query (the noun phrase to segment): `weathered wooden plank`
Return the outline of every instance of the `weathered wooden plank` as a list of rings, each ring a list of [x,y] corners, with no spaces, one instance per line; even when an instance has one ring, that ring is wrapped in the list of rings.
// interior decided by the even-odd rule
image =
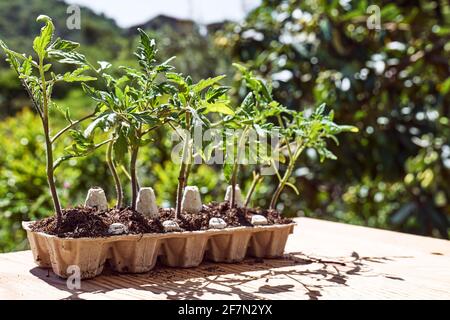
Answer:
[[[186,269],[158,267],[149,273],[129,275],[119,274],[106,270],[103,275],[95,279],[83,281],[80,290],[67,290],[66,282],[49,271],[35,267],[30,250],[0,255],[0,299],[178,299],[423,299],[450,299],[450,242],[436,239],[304,218],[298,218],[298,225],[288,241],[287,253],[283,259],[266,259],[262,261],[250,259],[238,264],[218,264],[206,262],[198,268]]]

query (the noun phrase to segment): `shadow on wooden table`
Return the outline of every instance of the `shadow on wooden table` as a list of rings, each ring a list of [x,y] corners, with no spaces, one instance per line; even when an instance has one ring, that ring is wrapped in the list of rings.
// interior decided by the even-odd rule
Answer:
[[[86,293],[99,294],[122,289],[134,289],[129,298],[150,298],[160,299],[193,300],[205,298],[224,297],[246,299],[276,298],[289,299],[319,299],[322,295],[322,290],[327,287],[346,287],[350,277],[381,277],[392,280],[403,281],[403,279],[392,275],[374,273],[370,264],[385,263],[404,258],[412,258],[408,256],[376,257],[361,257],[355,252],[346,257],[336,257],[330,258],[307,255],[299,252],[285,254],[281,259],[255,259],[249,258],[240,263],[230,264],[221,264],[206,262],[196,268],[169,268],[158,265],[151,272],[140,274],[119,274],[106,267],[102,275],[93,279],[82,281],[80,290],[68,290],[65,279],[61,279],[49,270],[34,267],[30,272],[47,283],[70,294],[66,299],[83,299],[79,296]]]

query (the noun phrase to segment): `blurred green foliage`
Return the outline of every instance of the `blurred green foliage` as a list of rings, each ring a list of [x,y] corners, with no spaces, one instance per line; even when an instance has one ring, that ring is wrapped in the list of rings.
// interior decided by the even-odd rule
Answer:
[[[335,111],[335,122],[353,124],[359,127],[360,134],[341,134],[339,147],[328,145],[339,160],[319,163],[317,153],[308,150],[301,159],[301,166],[290,180],[300,191],[300,198],[288,189],[280,198],[280,207],[286,215],[303,215],[345,222],[448,238],[450,206],[450,77],[449,7],[446,1],[340,1],[306,0],[272,1],[266,0],[240,24],[230,24],[213,34],[203,35],[195,25],[187,34],[169,24],[147,30],[156,40],[162,57],[178,56],[174,63],[180,72],[192,75],[194,80],[220,74],[232,75],[231,61],[240,61],[271,82],[274,88],[275,98],[291,109],[300,110],[325,102]],[[0,252],[26,248],[25,236],[19,221],[39,218],[53,214],[46,179],[39,119],[28,108],[30,104],[13,73],[1,58],[0,65],[0,198]],[[37,34],[39,27],[35,22],[36,16],[43,13],[51,16],[61,36],[82,43],[82,51],[92,61],[107,60],[116,65],[128,65],[136,67],[132,52],[137,42],[135,30],[121,30],[113,21],[83,8],[82,30],[67,30],[65,26],[67,5],[57,0],[13,1],[0,0],[0,37],[13,47],[25,52],[30,51],[30,40]],[[143,148],[140,154],[138,174],[142,185],[154,186],[160,206],[174,205],[178,168],[171,160],[170,151],[173,143],[167,133],[162,129],[154,132],[152,136],[158,148]],[[64,181],[58,181],[62,205],[66,207],[81,204],[89,187],[96,185],[102,186],[113,203],[113,182],[107,171],[103,147],[85,159],[72,159],[60,167]],[[225,182],[218,166],[195,165],[187,183],[198,185],[206,202],[223,198]],[[55,97],[62,110],[70,106],[73,118],[84,116],[93,106],[81,90],[62,86],[55,89]],[[277,183],[267,179],[256,188],[253,204],[265,207]],[[366,11],[370,4],[378,4],[381,14],[381,30],[367,28],[367,19],[372,15]],[[251,182],[252,172],[241,172],[240,185],[247,191]],[[56,153],[63,153],[63,146],[71,143],[69,136],[57,146]],[[122,180],[127,179],[123,171],[119,170]],[[128,200],[130,190],[125,190]]]
[[[244,62],[254,70],[272,81],[276,98],[292,109],[303,109],[325,102],[333,108],[337,123],[350,123],[358,126],[362,134],[341,136],[341,146],[331,149],[340,159],[318,167],[316,159],[318,155],[310,151],[303,160],[304,167],[297,171],[296,183],[302,194],[299,202],[294,194],[284,199],[286,210],[310,216],[331,218],[341,221],[448,238],[450,210],[450,152],[449,109],[450,7],[447,1],[293,1],[276,1],[264,0],[260,6],[250,13],[243,24],[234,24],[217,34],[216,43],[228,50],[234,58]],[[373,28],[373,22],[377,22],[376,12],[380,12],[378,28]]]

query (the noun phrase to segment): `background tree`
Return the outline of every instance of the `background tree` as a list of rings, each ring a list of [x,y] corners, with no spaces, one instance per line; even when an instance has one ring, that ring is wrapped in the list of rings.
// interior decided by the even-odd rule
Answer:
[[[324,102],[333,107],[336,122],[355,124],[360,128],[360,135],[343,134],[340,148],[331,148],[338,158],[337,162],[328,162],[319,168],[312,162],[318,155],[310,150],[305,153],[305,166],[294,173],[301,179],[303,197],[299,203],[288,196],[286,207],[291,211],[312,216],[330,216],[342,221],[380,227],[388,227],[447,238],[449,228],[450,194],[449,93],[450,87],[449,68],[449,4],[445,1],[295,1],[275,1],[263,0],[261,5],[251,12],[242,24],[228,26],[228,32],[218,31],[215,43],[227,47],[234,58],[246,63],[263,76],[270,77],[276,90],[275,98],[290,109],[301,110]],[[368,28],[367,21],[372,13],[367,13],[368,5],[377,5],[381,12],[379,29]]]

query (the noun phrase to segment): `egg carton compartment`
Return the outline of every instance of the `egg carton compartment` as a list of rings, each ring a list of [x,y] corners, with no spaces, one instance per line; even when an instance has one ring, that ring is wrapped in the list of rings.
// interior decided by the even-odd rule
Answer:
[[[293,231],[294,223],[279,225],[270,225],[207,230],[203,231],[179,232],[156,234],[122,235],[97,238],[62,238],[40,232],[35,232],[30,229],[31,222],[22,222],[23,227],[26,231],[35,262],[39,267],[50,268],[60,277],[66,278],[74,274],[77,266],[82,280],[92,278],[102,273],[105,263],[109,264],[114,271],[125,273],[140,273],[147,272],[153,269],[158,259],[164,265],[171,267],[197,267],[205,259],[215,262],[223,262],[230,263],[242,261],[246,256],[261,258],[273,258],[282,256],[288,237]]]

